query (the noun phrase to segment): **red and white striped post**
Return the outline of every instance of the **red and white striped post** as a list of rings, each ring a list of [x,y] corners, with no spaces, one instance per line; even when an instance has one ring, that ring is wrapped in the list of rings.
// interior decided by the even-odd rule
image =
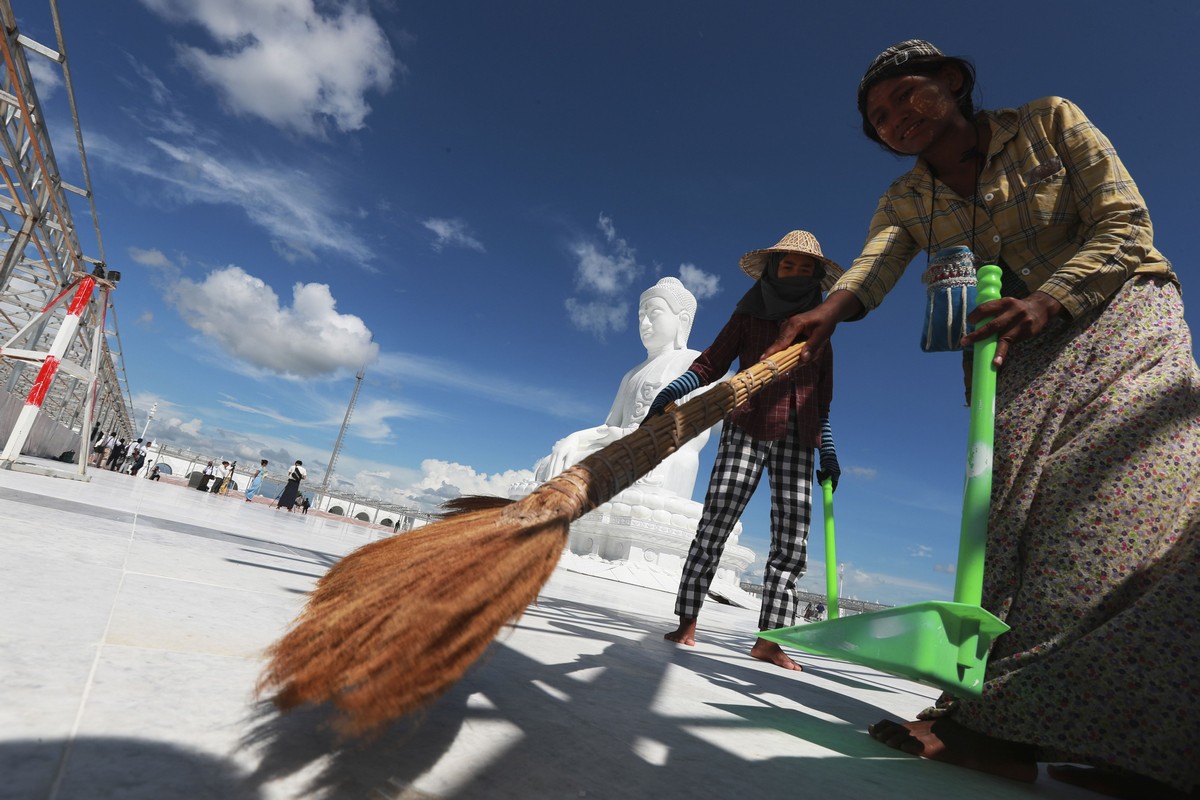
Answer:
[[[58,370],[62,359],[79,325],[80,318],[91,299],[97,281],[92,275],[81,275],[78,288],[68,307],[67,315],[43,361],[42,366],[34,381],[25,405],[19,415],[3,451],[0,455],[0,468],[10,468],[21,452]]]

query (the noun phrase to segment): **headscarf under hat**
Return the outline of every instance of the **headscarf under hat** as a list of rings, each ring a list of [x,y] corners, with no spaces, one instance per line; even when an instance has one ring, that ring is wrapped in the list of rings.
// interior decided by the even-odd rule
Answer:
[[[819,264],[815,275],[808,277],[797,276],[785,278],[778,277],[778,265],[784,254],[774,253],[769,255],[762,275],[740,300],[734,312],[774,321],[780,320],[816,307],[822,300],[821,282],[824,277],[824,266]]]
[[[810,309],[821,303],[821,292],[831,287],[844,272],[837,264],[823,255],[819,242],[812,233],[801,230],[795,230],[788,233],[774,246],[747,252],[739,261],[740,268],[757,281],[738,303],[735,312],[770,320],[779,320]],[[812,257],[819,263],[817,274],[811,277],[778,278],[777,265],[785,253],[795,253]]]

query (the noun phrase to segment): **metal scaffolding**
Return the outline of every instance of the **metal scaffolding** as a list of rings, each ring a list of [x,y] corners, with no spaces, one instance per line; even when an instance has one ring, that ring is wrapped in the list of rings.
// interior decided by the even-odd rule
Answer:
[[[106,263],[64,38],[55,0],[48,2],[57,40],[54,49],[20,34],[10,0],[0,0],[0,67],[0,257],[0,344],[7,341],[33,320],[81,273],[88,274]],[[39,434],[31,439],[25,450],[35,455],[57,455],[60,441],[78,442],[81,429],[94,425],[127,437],[133,434],[132,400],[122,358],[116,311],[109,291],[90,300],[61,360],[80,365],[93,364],[93,350],[99,342],[98,369],[93,417],[86,420],[87,381],[66,373],[54,381],[41,404]],[[60,68],[73,126],[83,186],[72,185],[63,179],[46,124],[46,118],[27,59],[44,59]],[[38,368],[20,359],[0,358],[0,442],[6,437],[31,390]],[[27,335],[23,347],[29,350],[48,352],[67,315],[60,313],[42,318]],[[70,201],[86,204],[85,215],[92,219],[94,255],[85,254]]]

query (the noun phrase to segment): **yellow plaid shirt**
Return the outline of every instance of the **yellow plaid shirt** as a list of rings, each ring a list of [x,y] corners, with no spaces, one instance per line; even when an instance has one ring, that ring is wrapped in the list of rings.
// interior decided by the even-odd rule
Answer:
[[[1041,290],[1057,300],[1074,317],[1108,300],[1131,275],[1160,275],[1178,283],[1168,260],[1153,247],[1153,228],[1145,202],[1108,139],[1068,100],[1049,96],[1018,108],[980,112],[991,129],[991,140],[976,195],[974,247],[981,263],[1002,263],[1032,291]],[[862,254],[831,289],[852,291],[868,310],[876,308],[899,279],[907,264],[922,250],[972,244],[972,203],[933,178],[925,161],[918,159],[913,169],[896,180],[879,201]],[[931,212],[933,244],[929,242]]]

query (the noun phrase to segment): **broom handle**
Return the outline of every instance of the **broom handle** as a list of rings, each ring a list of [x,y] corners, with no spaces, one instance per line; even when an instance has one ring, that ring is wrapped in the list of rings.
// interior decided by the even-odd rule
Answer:
[[[735,409],[744,406],[756,393],[797,365],[805,344],[798,343],[738,373],[695,398],[645,423],[637,430],[596,452],[536,489],[531,494],[509,508],[513,514],[538,518],[566,516],[573,521],[631,485],[692,439],[722,419]]]
[[[955,602],[977,606],[981,605],[985,547],[987,535],[992,477],[996,379],[996,368],[992,362],[997,348],[997,337],[993,336],[974,344],[966,477],[954,598]],[[1001,268],[986,264],[977,271],[976,305],[1000,298]],[[989,318],[979,323],[985,325]]]
[[[835,619],[839,617],[839,599],[833,504],[833,487],[831,478],[827,478],[820,483],[822,490],[823,499],[826,571],[827,611],[827,619]]]

